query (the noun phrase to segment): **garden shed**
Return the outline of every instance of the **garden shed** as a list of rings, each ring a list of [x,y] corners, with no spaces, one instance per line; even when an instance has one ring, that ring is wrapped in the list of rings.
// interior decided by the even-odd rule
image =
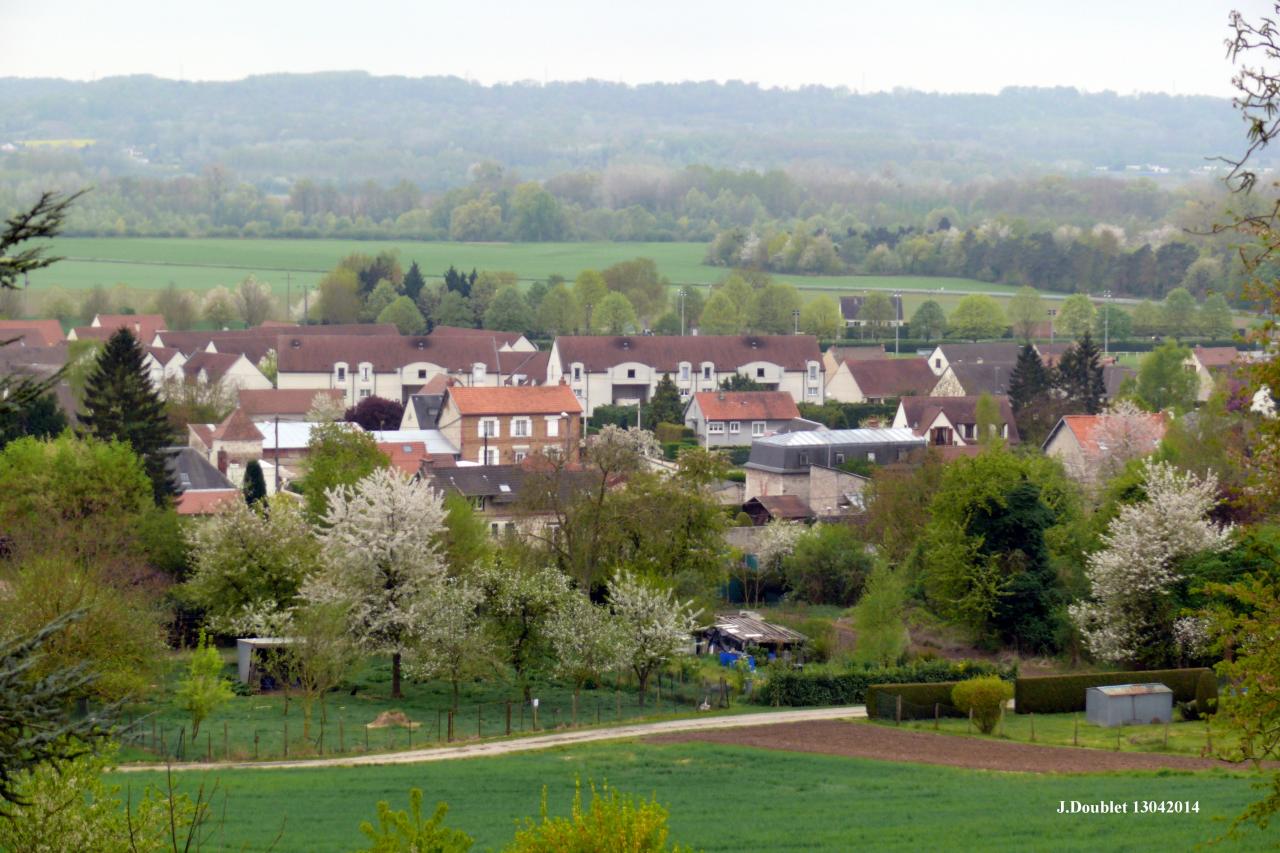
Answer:
[[[238,668],[237,675],[240,682],[256,687],[258,681],[262,674],[262,655],[265,651],[282,647],[289,645],[292,641],[285,638],[268,638],[258,637],[237,639],[237,660]]]
[[[748,646],[758,646],[775,655],[794,649],[809,640],[805,635],[785,627],[764,621],[759,614],[753,611],[738,611],[737,613],[717,615],[714,624],[702,630],[705,644],[703,649],[706,653],[729,652],[744,652]]]
[[[1167,685],[1157,683],[1100,686],[1088,688],[1086,692],[1086,718],[1089,723],[1106,727],[1133,724],[1145,724],[1171,721],[1173,697],[1173,692]]]

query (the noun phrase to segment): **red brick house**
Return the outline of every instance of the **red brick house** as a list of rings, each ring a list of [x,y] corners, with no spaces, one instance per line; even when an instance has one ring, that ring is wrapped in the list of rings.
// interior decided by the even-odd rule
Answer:
[[[460,459],[491,465],[516,465],[535,453],[564,454],[571,462],[576,461],[582,426],[582,406],[566,384],[528,387],[472,387],[452,386],[446,389],[437,427],[460,453]]]

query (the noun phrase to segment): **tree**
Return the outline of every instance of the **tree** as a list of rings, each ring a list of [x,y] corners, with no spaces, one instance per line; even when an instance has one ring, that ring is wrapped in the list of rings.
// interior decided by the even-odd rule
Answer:
[[[900,574],[883,564],[877,564],[867,577],[864,591],[853,612],[853,624],[857,637],[854,655],[859,662],[881,667],[895,666],[906,653],[909,639],[905,619],[906,586]]]
[[[538,306],[535,325],[539,331],[552,337],[573,333],[582,323],[580,308],[571,290],[563,284],[558,284],[548,290]]]
[[[414,787],[410,792],[410,812],[392,810],[386,800],[377,803],[377,829],[368,820],[360,823],[360,830],[373,844],[369,847],[356,853],[439,853],[467,853],[474,843],[472,838],[464,832],[444,826],[443,822],[448,810],[447,804],[441,801],[430,818],[424,820],[422,813],[422,790]]]
[[[1087,329],[1082,337],[1063,353],[1056,370],[1055,384],[1062,396],[1072,408],[1096,415],[1101,409],[1106,390],[1099,352]]]
[[[574,684],[575,698],[584,685],[591,681],[599,682],[603,674],[625,664],[626,660],[622,625],[606,607],[593,604],[589,598],[579,593],[566,596],[548,620],[547,633],[553,655],[553,674]]]
[[[277,500],[268,508],[261,503],[252,506],[237,504],[189,528],[191,576],[179,590],[183,600],[205,611],[206,624],[219,633],[246,636],[275,636],[283,633],[287,613],[299,604],[298,594],[306,578],[320,568],[320,547],[300,507],[293,501]]]
[[[748,325],[757,332],[768,334],[787,334],[793,332],[796,320],[794,313],[800,309],[801,301],[797,290],[790,284],[770,283],[754,294],[749,306],[749,318]]]
[[[370,396],[361,399],[356,406],[348,408],[343,417],[345,421],[357,424],[365,431],[398,430],[404,415],[404,406],[399,402],[376,396]]]
[[[1003,715],[1006,703],[1014,696],[1014,686],[995,675],[986,675],[973,678],[957,683],[952,690],[952,701],[957,709],[962,712],[969,712],[971,719],[983,734],[991,734]]]
[[[1153,350],[1142,359],[1137,376],[1135,390],[1136,396],[1143,406],[1151,411],[1162,411],[1168,409],[1178,412],[1188,411],[1194,407],[1198,391],[1198,379],[1196,374],[1187,370],[1184,365],[1191,351],[1170,341]]]
[[[1211,475],[1203,480],[1165,463],[1148,460],[1141,469],[1144,500],[1121,506],[1102,537],[1102,548],[1089,556],[1085,571],[1090,588],[1089,599],[1070,606],[1069,611],[1090,651],[1101,660],[1157,666],[1167,663],[1173,656],[1173,625],[1177,612],[1171,605],[1173,590],[1183,577],[1177,563],[1193,554],[1222,551],[1229,541],[1229,531],[1208,520],[1217,501],[1217,479]]]
[[[309,438],[306,471],[302,484],[308,516],[317,521],[323,519],[327,513],[329,495],[336,487],[353,485],[377,470],[387,468],[390,464],[388,457],[379,450],[372,436],[361,430],[342,423],[333,423],[313,427]]]
[[[0,448],[21,437],[46,438],[56,436],[68,427],[68,422],[60,407],[56,397],[52,394],[45,394],[32,400],[28,405],[18,408],[8,408],[0,407]]]
[[[258,326],[275,314],[277,306],[269,284],[257,280],[254,276],[250,275],[243,280],[236,290],[234,299],[239,318],[250,328]]]
[[[247,505],[252,506],[265,500],[267,495],[267,488],[260,463],[256,460],[250,460],[245,469],[242,490],[243,497]]]
[[[258,369],[271,383],[273,387],[277,384],[279,370],[278,367],[278,355],[274,349],[269,349],[261,358],[256,365]]]
[[[305,417],[306,421],[312,423],[331,423],[344,419],[346,407],[341,397],[320,390],[313,397]]]
[[[872,559],[851,526],[838,524],[818,524],[799,535],[790,554],[783,559],[783,573],[787,587],[797,599],[818,605],[851,606],[858,600],[872,566]]]
[[[835,300],[825,295],[820,295],[807,302],[801,310],[800,327],[805,333],[824,339],[832,339],[838,336],[843,325],[843,319]]]
[[[351,632],[347,617],[345,600],[307,601],[291,613],[286,627],[290,643],[282,652],[289,658],[287,665],[289,673],[298,684],[303,712],[303,740],[310,738],[314,706],[319,703],[322,723],[327,720],[325,698],[328,693],[338,688],[362,662],[362,642]]]
[[[615,335],[625,334],[636,329],[638,322],[635,311],[625,295],[611,291],[592,312],[593,332]]]
[[[102,441],[116,440],[130,445],[142,460],[152,484],[154,499],[160,505],[175,491],[167,470],[165,448],[171,443],[172,437],[164,407],[144,365],[142,348],[129,330],[122,327],[113,334],[99,355],[85,388],[84,407],[79,419],[86,433]]]
[[[361,315],[362,321],[373,321],[400,296],[394,285],[386,279],[381,279],[367,295]]]
[[[983,447],[1001,440],[1004,423],[999,406],[992,395],[988,393],[983,393],[975,405],[975,424],[978,434],[978,443]]]
[[[540,563],[534,553],[526,561],[498,559],[485,568],[481,577],[485,603],[484,612],[495,635],[495,649],[504,653],[526,702],[532,697],[531,681],[534,674],[549,663],[550,639],[548,633],[550,621],[567,596],[575,594],[570,590],[566,575],[555,567]]]
[[[1133,318],[1130,314],[1121,308],[1110,303],[1104,303],[1097,311],[1092,331],[1094,338],[1109,341],[1125,340],[1133,336],[1134,332]]]
[[[913,314],[910,321],[910,333],[912,337],[922,339],[928,342],[935,338],[940,338],[947,332],[947,318],[941,306],[935,300],[926,300],[916,310]]]
[[[324,276],[317,285],[318,304],[316,308],[316,313],[324,324],[345,324],[357,322],[361,311],[361,301],[358,278],[354,271],[339,267]]]
[[[568,229],[567,219],[559,201],[536,183],[525,183],[516,187],[511,199],[511,223],[514,235],[517,240],[528,242],[554,241],[563,239]]]
[[[407,273],[405,274],[402,287],[404,295],[415,304],[425,285],[425,279],[421,272],[417,262],[413,261]]]
[[[1214,293],[1207,297],[1199,312],[1199,327],[1197,331],[1203,336],[1215,340],[1222,340],[1229,339],[1234,331],[1234,325],[1231,310],[1225,298],[1219,293]]]
[[[401,699],[402,658],[416,647],[423,627],[437,603],[445,570],[435,538],[444,528],[444,512],[440,495],[424,483],[407,480],[398,472],[382,468],[359,480],[354,486],[337,486],[326,490],[328,508],[324,518],[326,527],[320,534],[324,558],[330,570],[312,576],[304,582],[303,597],[310,603],[339,603],[347,608],[349,629],[369,652],[392,656],[391,698]]]
[[[1162,307],[1163,327],[1166,333],[1180,340],[1198,332],[1198,314],[1196,301],[1186,289],[1179,287],[1168,293]]]
[[[180,292],[172,282],[154,298],[154,311],[164,316],[167,328],[173,330],[188,330],[194,326],[199,316],[200,308],[194,293],[184,290]]]
[[[585,809],[582,804],[580,784],[576,786],[570,817],[551,817],[546,808],[545,788],[541,823],[529,820],[518,830],[512,843],[506,850],[510,853],[591,853],[608,850],[624,850],[639,853],[679,853],[686,848],[668,845],[668,811],[654,799],[636,801],[629,795],[621,795],[606,783],[598,792],[592,784],[592,801]]]
[[[755,547],[755,566],[745,559],[739,562],[740,577],[745,604],[752,606],[762,601],[765,588],[771,582],[781,579],[783,566],[805,531],[801,525],[775,518],[764,526],[756,540]]]
[[[876,336],[888,325],[897,320],[897,314],[894,304],[885,293],[877,291],[866,294],[858,317],[865,321]]]
[[[1153,337],[1164,333],[1165,329],[1163,313],[1160,308],[1149,300],[1144,300],[1134,307],[1131,316],[1133,334],[1143,337]]]
[[[501,207],[493,202],[492,194],[487,193],[482,197],[465,202],[452,209],[449,221],[449,239],[456,241],[482,241],[500,239],[502,212]]]
[[[690,602],[679,602],[670,590],[662,590],[639,579],[623,569],[608,583],[608,598],[610,606],[622,627],[627,662],[637,677],[640,704],[643,704],[649,677],[688,642],[696,625],[696,617],[701,611],[690,611]]]
[[[1018,359],[1010,379],[1008,396],[1015,415],[1019,415],[1027,407],[1040,403],[1046,398],[1051,386],[1051,378],[1038,353],[1030,343],[1025,343],[1019,352]]]
[[[444,294],[431,318],[433,325],[441,325],[465,328],[472,328],[476,326],[476,319],[474,310],[468,298],[456,291],[451,290]]]
[[[47,254],[48,248],[44,244],[18,250],[22,244],[37,240],[50,239],[60,233],[71,205],[84,191],[68,194],[59,192],[45,191],[31,208],[19,212],[5,220],[5,227],[0,233],[0,258],[4,261],[0,266],[0,290],[17,290],[17,283],[31,272],[48,267],[61,259]]]
[[[516,285],[500,288],[484,314],[484,327],[487,329],[528,333],[535,325],[533,312]]]
[[[739,373],[735,373],[722,379],[718,386],[720,390],[735,391],[760,391],[767,390],[764,386],[748,376]]]
[[[963,297],[948,319],[948,334],[956,338],[970,340],[998,337],[1003,333],[1006,324],[1004,316],[999,304],[993,297],[979,294],[971,294]]]
[[[459,705],[459,688],[462,680],[490,668],[494,653],[480,611],[484,596],[483,589],[459,578],[449,578],[443,584],[430,617],[426,622],[420,642],[410,659],[410,672],[421,678],[443,678],[451,683],[452,691],[452,709],[457,712]]]
[[[186,676],[179,681],[175,694],[175,703],[178,708],[187,712],[191,720],[191,738],[195,738],[203,721],[217,708],[233,696],[230,682],[222,677],[223,662],[216,647],[210,644],[207,635],[201,630],[197,644],[189,657]]]
[[[583,327],[589,330],[597,328],[593,323],[593,310],[600,305],[610,290],[602,274],[594,270],[584,270],[576,277],[573,287],[573,294],[576,301],[583,313]]]
[[[708,335],[728,335],[741,333],[745,327],[743,306],[735,303],[730,295],[723,289],[717,289],[712,293],[703,310],[699,329],[700,333]]]
[[[1046,316],[1045,304],[1038,291],[1031,287],[1024,286],[1018,290],[1008,303],[1006,313],[1016,336],[1029,342]]]
[[[201,310],[204,320],[216,329],[223,329],[229,327],[231,323],[235,321],[237,315],[233,298],[230,292],[222,285],[209,290],[204,297]]]
[[[1094,304],[1087,295],[1078,293],[1066,298],[1062,303],[1055,320],[1055,326],[1058,334],[1073,339],[1077,339],[1093,328],[1097,313]]]
[[[683,416],[685,405],[680,398],[679,391],[669,374],[664,373],[662,377],[657,384],[652,398],[644,407],[643,417],[648,426],[652,428],[660,423],[683,424]]]
[[[414,301],[407,296],[398,297],[378,313],[375,318],[377,323],[384,324],[389,323],[395,325],[401,335],[414,335],[423,333],[425,325],[425,320]]]
[[[659,316],[667,305],[670,282],[659,274],[656,262],[647,258],[637,258],[632,260],[618,263],[604,270],[602,275],[610,291],[624,295],[634,309],[639,318],[647,322]]]
[[[492,540],[487,523],[476,513],[469,499],[457,492],[450,491],[445,495],[443,504],[446,512],[446,527],[440,538],[439,543],[451,577],[473,578],[483,562],[490,557]]]

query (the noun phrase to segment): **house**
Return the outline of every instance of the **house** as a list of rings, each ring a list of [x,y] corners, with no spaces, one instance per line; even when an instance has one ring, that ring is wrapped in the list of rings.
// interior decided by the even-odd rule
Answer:
[[[1016,367],[1016,362],[956,362],[948,365],[928,394],[934,397],[950,397],[979,396],[983,394],[1007,395],[1011,378]]]
[[[693,429],[703,447],[719,447],[748,446],[754,438],[773,434],[792,420],[801,416],[791,395],[783,391],[706,391],[694,393],[685,411],[685,425]]]
[[[63,344],[66,339],[59,321],[55,319],[22,319],[18,320],[0,320],[0,341],[18,337],[22,338],[23,346],[53,347]]]
[[[759,647],[765,649],[770,656],[779,656],[797,649],[809,640],[807,636],[788,628],[764,621],[759,613],[744,610],[734,613],[716,615],[714,624],[700,630],[703,640],[701,645],[706,654],[716,654],[722,651],[745,653],[748,647]]]
[[[277,339],[277,387],[285,389],[341,389],[349,406],[368,396],[377,396],[403,402],[435,376],[443,374],[463,386],[492,387],[503,385],[538,385],[543,384],[546,354],[512,350],[502,352],[495,338],[481,335],[373,336],[285,335]]]
[[[156,345],[177,348],[188,356],[200,351],[241,354],[257,366],[266,355],[276,350],[281,335],[299,336],[332,335],[399,337],[398,328],[393,324],[347,324],[298,326],[268,322],[256,327],[241,330],[159,331],[152,343]]]
[[[838,469],[856,462],[883,465],[905,460],[911,453],[924,447],[927,441],[907,429],[874,429],[824,430],[793,431],[752,441],[750,456],[746,466],[746,498],[789,494],[798,496],[809,504],[812,491],[812,467]]]
[[[849,360],[839,363],[834,372],[827,375],[826,398],[846,403],[883,402],[905,396],[929,393],[936,384],[937,379],[924,358],[905,358],[907,359]]]
[[[417,429],[434,428],[438,424],[440,412],[444,402],[445,391],[453,382],[448,376],[436,375],[416,392],[410,395],[405,405],[405,409],[401,424],[401,429]]]
[[[418,476],[423,468],[430,465],[455,462],[458,458],[458,451],[439,430],[433,429],[396,430],[374,431],[370,433],[379,449],[389,458],[393,467],[409,476]]]
[[[161,314],[100,314],[95,316],[90,326],[74,327],[67,336],[67,340],[107,340],[121,328],[127,328],[137,340],[146,345],[152,342],[157,332],[165,327],[165,320]]]
[[[806,500],[794,494],[783,494],[781,495],[762,495],[751,498],[743,504],[743,512],[751,518],[754,526],[762,526],[772,521],[786,521],[807,523],[815,520],[815,516]]]
[[[886,359],[890,357],[881,343],[872,345],[860,346],[832,345],[823,354],[823,369],[829,378],[843,361],[850,360],[855,361],[878,360]]]
[[[962,446],[977,444],[980,440],[977,422],[977,409],[982,396],[942,397],[912,397],[901,398],[892,426],[897,429],[910,429],[915,435],[925,437],[931,447]],[[999,437],[1011,444],[1017,444],[1020,440],[1016,422],[1008,397],[994,395],[991,399],[998,405],[1000,422],[997,426]]]
[[[184,377],[183,367],[187,360],[183,353],[177,349],[149,346],[144,348],[144,354],[143,363],[148,372],[153,385],[158,389],[162,389],[167,381],[181,381]]]
[[[1061,461],[1068,475],[1080,482],[1088,484],[1100,483],[1117,472],[1131,459],[1147,455],[1156,450],[1166,431],[1168,418],[1162,413],[1149,413],[1134,410],[1096,415],[1068,415],[1060,419],[1042,445],[1044,453]]]
[[[1217,380],[1230,374],[1247,357],[1234,347],[1208,347],[1196,346],[1184,364],[1185,369],[1196,374],[1198,381],[1197,401],[1202,402],[1207,401],[1212,394]]]
[[[521,333],[439,325],[432,327],[430,334],[439,337],[478,337],[493,340],[498,346],[500,352],[537,352],[537,347],[533,344]]]
[[[241,389],[264,390],[273,388],[271,381],[252,363],[242,354],[199,351],[190,356],[182,365],[182,374],[186,381],[203,385],[219,385],[230,391],[237,391]]]
[[[811,464],[809,471],[808,500],[811,511],[819,521],[837,520],[862,511],[865,507],[862,495],[870,481],[869,477],[839,468]]]
[[[312,408],[318,395],[328,396],[335,404],[341,404],[344,396],[340,390],[328,389],[321,391],[314,391],[307,389],[260,389],[240,388],[237,392],[239,407],[254,423],[265,423],[273,421],[277,418],[283,422],[301,422],[307,420],[307,414]]]
[[[576,461],[581,434],[582,406],[567,385],[558,384],[527,388],[451,386],[445,389],[437,428],[458,451],[461,459],[489,465],[516,464],[537,453],[562,454],[571,462]]]
[[[176,509],[179,515],[207,515],[220,511],[231,502],[243,500],[241,491],[200,452],[192,447],[167,447],[166,468],[176,491]]]
[[[434,465],[423,468],[421,474],[425,482],[444,495],[457,494],[467,499],[494,536],[542,527],[554,521],[552,514],[531,508],[546,503],[542,496],[558,488],[562,501],[598,482],[598,474],[588,470],[566,468],[553,472],[526,464],[516,465]]]
[[[1016,363],[1021,347],[1016,343],[995,342],[997,343],[943,343],[934,348],[928,357],[930,367],[936,376],[942,377],[948,366],[959,363],[978,364],[1000,363],[1010,365]]]
[[[840,310],[846,327],[869,326],[871,322],[860,316],[862,308],[866,300],[866,296],[841,296],[840,301]],[[888,296],[895,317],[883,324],[890,327],[905,325],[902,296],[893,294]]]
[[[588,416],[600,405],[631,405],[649,400],[663,375],[671,376],[684,400],[698,392],[719,390],[721,381],[737,375],[757,383],[765,390],[786,391],[797,402],[823,403],[824,377],[821,354],[816,337],[805,335],[765,336],[560,336],[552,346],[547,373],[548,384],[567,382]]]

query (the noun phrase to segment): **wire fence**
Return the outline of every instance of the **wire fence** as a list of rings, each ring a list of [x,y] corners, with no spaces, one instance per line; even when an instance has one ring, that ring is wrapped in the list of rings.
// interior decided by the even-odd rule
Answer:
[[[248,721],[214,718],[203,721],[193,735],[189,721],[181,722],[155,714],[131,715],[122,719],[119,739],[124,746],[144,754],[138,757],[179,762],[214,761],[263,761],[307,757],[344,756],[401,751],[483,739],[513,737],[585,727],[611,726],[669,716],[728,709],[735,696],[726,678],[693,682],[656,675],[642,696],[635,689],[594,689],[551,701],[538,697],[459,703],[458,707],[402,712],[386,711],[370,720],[371,709],[334,709],[315,702],[309,723],[305,719],[299,699],[286,703],[291,709],[272,718]]]

